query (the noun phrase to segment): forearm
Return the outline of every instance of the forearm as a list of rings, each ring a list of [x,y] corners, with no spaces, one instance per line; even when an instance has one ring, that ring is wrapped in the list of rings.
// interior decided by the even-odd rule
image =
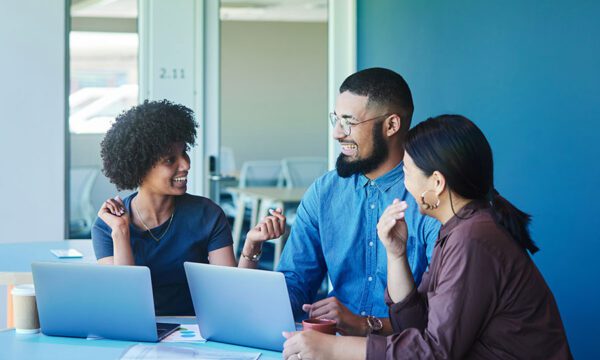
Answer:
[[[247,240],[241,253],[251,258],[253,255],[258,254],[262,251],[262,242],[253,242]],[[239,259],[238,267],[242,268],[255,269],[258,265],[258,261],[252,261],[246,258],[245,256],[241,255]]]
[[[381,322],[382,320],[383,328],[377,334],[384,336],[391,335],[394,331],[391,322],[389,318],[380,318]]]
[[[366,354],[367,338],[363,337],[343,336],[336,336],[335,339],[335,345],[331,347],[332,350],[331,359],[358,360],[362,360],[366,359]]]
[[[113,240],[113,265],[135,265],[130,240],[130,234],[128,229],[124,230],[113,230],[111,235]]]
[[[409,264],[405,255],[398,257],[390,257],[389,255],[387,260],[388,266],[388,292],[392,301],[396,303],[400,302],[408,296],[415,286],[415,284]]]

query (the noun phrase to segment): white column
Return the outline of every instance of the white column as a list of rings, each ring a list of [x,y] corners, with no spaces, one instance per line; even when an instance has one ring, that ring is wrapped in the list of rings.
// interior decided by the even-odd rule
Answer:
[[[160,100],[165,99],[182,104],[194,110],[199,125],[197,145],[191,152],[192,169],[189,176],[188,192],[195,194],[205,195],[204,185],[206,177],[205,146],[206,126],[204,95],[204,1],[200,0],[140,0],[139,4],[140,74],[140,99]]]
[[[0,152],[2,156],[0,180],[1,201],[0,214],[1,242],[52,241],[64,239],[67,231],[65,199],[66,180],[66,110],[67,106],[66,71],[66,6],[64,0],[21,0],[17,1],[3,1],[0,11],[0,67],[2,74],[0,85]]]
[[[357,70],[357,54],[356,45],[357,41],[356,12],[356,0],[329,0],[328,32],[329,40],[328,69],[328,101],[329,111],[333,110],[339,87],[345,78]],[[330,169],[334,168],[336,158],[340,151],[338,143],[332,139],[332,129],[330,125],[329,130],[328,155]]]

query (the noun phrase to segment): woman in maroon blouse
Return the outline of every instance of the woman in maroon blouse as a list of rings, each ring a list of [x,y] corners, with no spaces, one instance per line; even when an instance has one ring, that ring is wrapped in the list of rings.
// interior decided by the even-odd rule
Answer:
[[[388,285],[386,297],[395,334],[385,337],[373,334],[366,338],[330,336],[310,331],[286,334],[284,359],[563,359],[572,359],[564,329],[554,297],[528,253],[534,254],[538,249],[531,239],[528,228],[530,216],[516,208],[494,189],[492,151],[484,135],[474,123],[459,115],[443,115],[418,124],[408,133],[405,146],[404,168],[406,189],[421,203],[420,211],[439,220],[443,224],[434,250],[431,265],[417,290],[405,254],[407,231],[403,216],[408,204],[396,200],[385,211],[378,223],[378,234],[387,251],[388,265]]]

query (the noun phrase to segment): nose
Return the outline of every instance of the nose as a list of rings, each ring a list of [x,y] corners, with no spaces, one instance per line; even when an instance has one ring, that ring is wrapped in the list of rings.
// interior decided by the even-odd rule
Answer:
[[[336,122],[334,128],[333,126],[332,137],[336,140],[340,140],[346,137],[345,133],[343,129],[339,120],[337,121]]]
[[[180,159],[178,169],[180,171],[189,171],[190,167],[191,167],[190,160],[190,159],[187,153],[184,154],[184,155],[180,157]]]

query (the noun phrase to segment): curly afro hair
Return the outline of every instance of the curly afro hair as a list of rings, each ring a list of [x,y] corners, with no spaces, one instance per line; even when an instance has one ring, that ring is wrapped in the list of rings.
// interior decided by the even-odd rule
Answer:
[[[115,122],[106,134],[101,144],[101,157],[103,161],[103,172],[119,190],[134,189],[140,185],[143,179],[156,163],[168,153],[174,143],[184,142],[188,148],[195,145],[197,123],[194,119],[194,112],[187,107],[164,100],[160,101],[146,101],[141,104],[133,107],[117,116]]]

